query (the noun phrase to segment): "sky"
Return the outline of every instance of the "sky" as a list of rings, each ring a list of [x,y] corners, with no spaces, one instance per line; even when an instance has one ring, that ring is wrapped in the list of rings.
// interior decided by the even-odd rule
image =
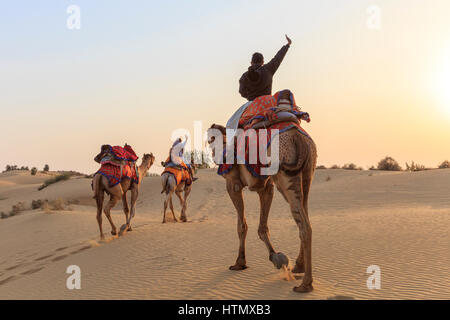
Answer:
[[[434,0],[433,5],[420,0],[334,0],[224,1],[202,0],[183,1],[115,0],[6,1],[0,0],[0,140],[1,144],[0,171],[8,164],[42,167],[48,163],[52,170],[74,170],[86,173],[96,172],[98,165],[93,160],[102,144],[121,145],[129,143],[139,155],[153,152],[158,163],[166,158],[177,128],[193,131],[195,121],[201,121],[204,131],[213,123],[223,124],[246,101],[238,94],[238,79],[247,70],[253,51],[263,52],[267,62],[286,42],[284,35],[288,33],[293,43],[274,78],[273,92],[287,88],[293,91],[298,105],[310,114],[312,121],[302,125],[317,143],[319,164],[327,165],[353,163],[367,168],[389,154],[401,164],[411,161],[433,167],[450,156],[450,2],[446,0]],[[69,29],[66,22],[71,15],[67,10],[72,4],[80,8],[80,29]]]

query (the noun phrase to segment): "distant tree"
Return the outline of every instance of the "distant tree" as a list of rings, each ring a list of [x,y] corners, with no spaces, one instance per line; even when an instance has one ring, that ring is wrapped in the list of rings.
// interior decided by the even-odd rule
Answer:
[[[45,165],[43,170],[45,171],[43,172],[48,172],[49,170],[49,165],[47,164]]]
[[[35,167],[34,166],[31,170],[31,175],[33,175],[33,176],[37,174],[37,168]]]
[[[326,166],[322,165],[320,165],[315,168],[319,170],[321,169],[324,170],[322,169],[327,169]]]
[[[401,171],[402,169],[396,160],[395,160],[391,157],[387,156],[379,162],[377,168],[378,170],[391,171]]]
[[[7,171],[5,172],[11,171],[11,166],[10,165],[6,165],[5,171]]]
[[[362,168],[358,167],[357,166],[357,165],[353,163],[348,163],[350,164],[345,164],[342,168],[342,169],[349,170],[362,170]]]
[[[440,169],[445,169],[450,168],[450,161],[446,160],[442,162],[438,167]]]

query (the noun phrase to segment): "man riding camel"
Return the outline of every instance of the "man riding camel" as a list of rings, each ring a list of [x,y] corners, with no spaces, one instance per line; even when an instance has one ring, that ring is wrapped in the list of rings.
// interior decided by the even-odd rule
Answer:
[[[168,157],[165,162],[161,162],[162,167],[173,167],[177,168],[181,170],[185,170],[189,173],[190,179],[187,184],[193,183],[191,182],[195,181],[199,179],[194,176],[193,170],[190,164],[186,164],[183,160],[184,150],[185,145],[188,139],[188,135],[185,136],[185,140],[183,143],[181,138],[179,138],[175,141],[170,149]]]
[[[249,66],[248,71],[243,74],[240,79],[239,93],[249,101],[237,110],[229,120],[226,127],[230,129],[237,129],[240,117],[253,100],[261,96],[272,94],[272,85],[273,77],[284,58],[292,42],[290,38],[286,35],[286,38],[288,43],[281,48],[272,60],[268,63],[264,65],[264,58],[262,54],[257,52],[253,54],[250,68]]]

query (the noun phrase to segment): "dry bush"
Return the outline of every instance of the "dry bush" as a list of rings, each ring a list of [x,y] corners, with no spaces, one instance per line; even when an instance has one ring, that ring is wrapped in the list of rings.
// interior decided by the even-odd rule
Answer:
[[[15,205],[12,206],[12,209],[9,216],[14,216],[26,210],[25,204],[22,202],[20,202]]]
[[[315,168],[319,170],[323,169],[327,169],[326,166],[322,165],[320,165]]]
[[[326,180],[327,182],[331,180],[331,177],[329,176],[327,176]]]
[[[3,219],[5,219],[9,217],[9,215],[8,215],[3,212],[0,213],[0,218]]]
[[[43,207],[44,201],[39,199],[40,200],[33,200],[31,204],[31,207],[33,210],[40,209]]]
[[[402,169],[396,160],[395,160],[391,157],[387,156],[379,162],[377,168],[378,170],[391,171],[401,171]]]
[[[336,165],[331,166],[330,169],[340,169],[340,167],[339,166],[335,164]]]
[[[31,175],[33,175],[33,176],[37,174],[37,168],[35,167],[34,166],[31,170]]]
[[[348,163],[350,164],[344,164],[344,167],[343,165],[342,169],[349,170],[362,170],[362,168],[357,166],[357,165],[353,163]]]
[[[414,161],[411,161],[411,164],[406,163],[406,170],[409,171],[413,172],[420,171],[429,170],[423,165],[414,163]]]

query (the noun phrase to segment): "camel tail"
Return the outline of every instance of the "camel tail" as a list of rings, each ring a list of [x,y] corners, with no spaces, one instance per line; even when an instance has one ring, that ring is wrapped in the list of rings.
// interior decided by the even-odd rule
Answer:
[[[165,173],[162,177],[162,189],[161,194],[166,193],[166,195],[168,195],[170,191],[169,185],[169,181],[167,173],[166,175]]]
[[[294,147],[295,146],[297,158],[297,162],[293,164],[289,164],[283,163],[281,165],[281,169],[287,173],[289,175],[295,175],[303,169],[309,158],[309,153],[308,149],[304,149],[305,146],[302,142],[302,137],[298,136],[295,136],[293,143]]]

